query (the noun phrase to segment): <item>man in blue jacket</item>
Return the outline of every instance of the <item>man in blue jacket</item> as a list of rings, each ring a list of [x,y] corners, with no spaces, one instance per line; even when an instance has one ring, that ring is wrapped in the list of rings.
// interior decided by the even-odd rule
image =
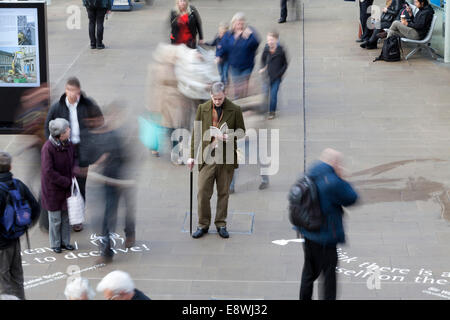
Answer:
[[[308,170],[307,175],[316,185],[320,204],[321,211],[325,219],[323,224],[319,231],[313,232],[300,228],[304,238],[304,263],[301,282],[300,293],[300,300],[311,300],[313,291],[313,284],[322,272],[324,279],[324,285],[322,296],[324,300],[336,300],[336,277],[337,255],[336,247],[338,243],[345,243],[345,235],[342,220],[343,211],[342,207],[349,206],[355,203],[358,196],[350,184],[342,179],[342,169],[341,165],[343,156],[340,152],[328,148],[323,151],[319,161]]]

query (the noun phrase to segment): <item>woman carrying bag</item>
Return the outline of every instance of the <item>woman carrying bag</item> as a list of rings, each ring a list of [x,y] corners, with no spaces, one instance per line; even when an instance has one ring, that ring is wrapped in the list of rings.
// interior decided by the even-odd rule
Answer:
[[[49,138],[44,145],[41,152],[41,194],[42,192],[41,205],[49,212],[49,235],[51,247],[55,253],[61,253],[62,249],[71,250],[75,249],[70,243],[70,228],[67,204],[67,199],[71,196],[72,180],[75,175],[74,171],[75,163],[75,149],[69,139],[70,135],[70,131],[69,122],[62,118],[58,118],[49,122],[49,128],[50,134]]]

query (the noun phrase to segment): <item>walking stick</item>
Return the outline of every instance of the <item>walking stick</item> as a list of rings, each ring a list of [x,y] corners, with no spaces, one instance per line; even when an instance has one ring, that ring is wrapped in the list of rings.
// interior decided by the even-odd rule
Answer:
[[[191,168],[190,173],[190,234],[192,237],[192,207],[193,189],[193,171]]]

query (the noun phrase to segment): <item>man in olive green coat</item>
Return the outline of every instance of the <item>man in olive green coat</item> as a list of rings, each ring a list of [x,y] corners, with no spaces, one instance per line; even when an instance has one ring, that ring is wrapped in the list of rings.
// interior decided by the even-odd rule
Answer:
[[[198,106],[191,142],[191,158],[187,161],[188,167],[191,171],[196,162],[199,170],[198,185],[198,227],[192,238],[199,238],[208,232],[211,221],[211,212],[210,201],[213,191],[215,181],[217,188],[217,210],[214,223],[220,236],[225,239],[229,237],[226,227],[226,220],[228,208],[229,188],[233,175],[234,169],[238,168],[237,155],[237,139],[245,137],[245,127],[241,108],[233,103],[225,97],[223,82],[215,82],[211,88],[211,100]],[[217,128],[211,130],[211,126]],[[221,132],[217,131],[222,128]]]

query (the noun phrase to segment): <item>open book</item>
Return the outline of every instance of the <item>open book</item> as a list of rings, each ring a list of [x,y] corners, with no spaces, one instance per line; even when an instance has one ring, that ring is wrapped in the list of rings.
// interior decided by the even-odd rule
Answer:
[[[220,128],[214,127],[215,126],[210,126],[210,133],[211,137],[214,137],[213,144],[212,142],[213,146],[214,149],[218,147],[218,136],[222,136],[226,133],[228,132],[228,127],[226,122],[224,122],[221,126]]]
[[[210,126],[210,133],[211,137],[214,137],[221,136],[226,133],[228,132],[228,127],[226,122],[224,122],[221,126],[220,128],[214,127],[215,126]]]

